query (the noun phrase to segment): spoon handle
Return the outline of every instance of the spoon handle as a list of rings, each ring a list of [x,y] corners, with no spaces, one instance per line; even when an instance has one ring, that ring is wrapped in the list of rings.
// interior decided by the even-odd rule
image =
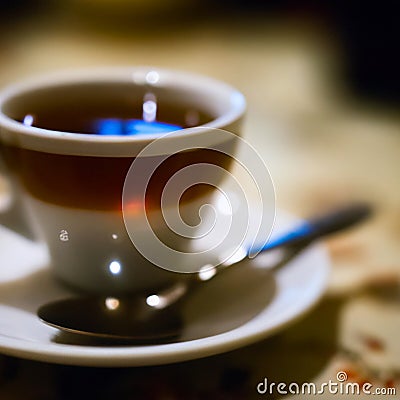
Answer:
[[[372,209],[369,205],[361,203],[355,203],[328,213],[300,223],[294,229],[268,241],[264,246],[255,251],[251,251],[251,254],[274,249],[278,247],[285,246],[297,245],[310,242],[314,240],[336,232],[352,226],[370,216],[372,212]]]

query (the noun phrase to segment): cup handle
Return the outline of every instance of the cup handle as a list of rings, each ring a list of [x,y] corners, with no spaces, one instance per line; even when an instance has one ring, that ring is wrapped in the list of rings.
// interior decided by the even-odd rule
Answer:
[[[0,144],[0,179],[5,181],[7,189],[5,193],[0,193],[0,224],[31,240],[35,240],[36,238],[30,223],[28,221],[25,204],[24,206],[18,183],[14,182],[8,173],[1,154],[1,142]]]

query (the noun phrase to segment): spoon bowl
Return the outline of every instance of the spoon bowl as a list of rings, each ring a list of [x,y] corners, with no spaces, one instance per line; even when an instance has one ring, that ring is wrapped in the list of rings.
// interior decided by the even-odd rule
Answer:
[[[194,284],[189,293],[176,300],[164,308],[156,308],[153,296],[168,298],[180,292],[188,283],[174,285],[153,295],[145,297],[139,294],[123,297],[73,297],[51,302],[41,307],[38,312],[39,318],[48,320],[47,324],[59,329],[58,333],[54,338],[55,342],[83,345],[131,345],[162,344],[174,342],[193,340],[226,332],[244,324],[261,312],[274,298],[276,291],[276,281],[273,273],[267,269],[255,267],[251,260],[242,260],[239,268],[230,268],[226,271],[217,275],[206,284]],[[192,311],[196,309],[196,316],[193,321]],[[221,295],[221,287],[225,291]],[[154,305],[149,306],[148,302]]]

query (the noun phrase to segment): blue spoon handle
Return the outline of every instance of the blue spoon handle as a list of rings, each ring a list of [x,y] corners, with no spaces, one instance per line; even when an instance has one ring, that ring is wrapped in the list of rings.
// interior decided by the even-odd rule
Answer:
[[[308,243],[314,240],[342,230],[348,228],[365,219],[372,214],[372,208],[366,204],[352,204],[301,223],[291,230],[276,238],[269,240],[262,248],[257,249],[256,253],[273,249],[279,247],[285,246],[299,245],[304,243]]]

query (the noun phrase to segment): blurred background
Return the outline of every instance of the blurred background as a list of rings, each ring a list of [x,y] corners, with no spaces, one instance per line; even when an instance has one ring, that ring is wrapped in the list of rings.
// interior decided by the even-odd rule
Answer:
[[[309,0],[233,1],[191,0],[74,0],[52,1],[16,0],[2,3],[0,14],[0,87],[33,75],[56,70],[93,66],[118,65],[149,65],[185,70],[209,75],[235,85],[248,99],[248,112],[244,128],[245,136],[259,151],[267,163],[276,186],[277,206],[302,217],[349,200],[365,200],[376,206],[376,216],[362,228],[327,241],[334,267],[328,293],[333,296],[353,294],[370,281],[400,280],[400,116],[399,112],[400,92],[400,30],[397,2],[385,0],[377,2],[345,1],[318,2]],[[243,391],[251,373],[258,378],[270,372],[282,377],[296,377],[308,365],[312,377],[319,374],[328,354],[334,354],[336,338],[332,338],[337,322],[337,311],[344,301],[342,297],[332,297],[303,323],[301,333],[292,329],[285,335],[252,347],[248,351],[215,358],[212,373],[221,370],[221,382],[237,382],[236,393]],[[183,365],[173,370],[159,368],[151,371],[167,377],[178,385],[180,380],[171,378],[175,374],[185,374]],[[243,360],[249,368],[227,372],[226,363],[239,364],[237,360]],[[190,364],[199,375],[211,367],[206,361]],[[297,356],[295,364],[290,358],[276,362],[285,347]],[[26,364],[19,376],[23,378],[39,365]],[[65,382],[78,376],[70,369],[65,369]],[[265,362],[267,356],[272,358],[277,368],[268,369]],[[210,397],[211,389],[208,398],[251,398],[247,395]],[[376,315],[368,314],[371,326],[378,324]],[[85,377],[94,383],[96,374],[86,371]],[[136,375],[136,384],[148,373],[143,371]],[[325,327],[321,334],[313,332],[316,325]],[[9,358],[6,371],[16,363]],[[42,375],[46,377],[49,371],[41,366]],[[355,321],[357,317],[350,313],[347,318]]]
[[[398,50],[399,27],[397,21],[397,2],[388,0],[377,2],[344,1],[322,2],[310,0],[233,1],[189,0],[78,0],[51,1],[47,0],[16,0],[12,2],[3,2],[1,16],[3,63],[11,56],[24,56],[25,62],[14,71],[18,76],[28,68],[32,71],[98,63],[104,64],[154,62],[174,67],[179,66],[204,70],[206,63],[211,69],[217,62],[213,59],[218,54],[221,62],[238,61],[234,56],[248,46],[242,58],[249,58],[253,47],[264,40],[264,49],[257,60],[247,60],[257,67],[268,67],[268,59],[261,59],[268,52],[272,42],[284,53],[289,51],[289,42],[306,57],[311,45],[320,45],[319,52],[329,53],[334,46],[340,54],[337,67],[341,76],[352,90],[375,99],[390,101],[400,101],[400,85],[397,75],[400,65]],[[332,61],[326,58],[327,54],[320,55],[327,65]],[[32,54],[47,51],[36,58]],[[229,74],[234,64],[225,70]],[[203,61],[208,54],[209,61]]]

